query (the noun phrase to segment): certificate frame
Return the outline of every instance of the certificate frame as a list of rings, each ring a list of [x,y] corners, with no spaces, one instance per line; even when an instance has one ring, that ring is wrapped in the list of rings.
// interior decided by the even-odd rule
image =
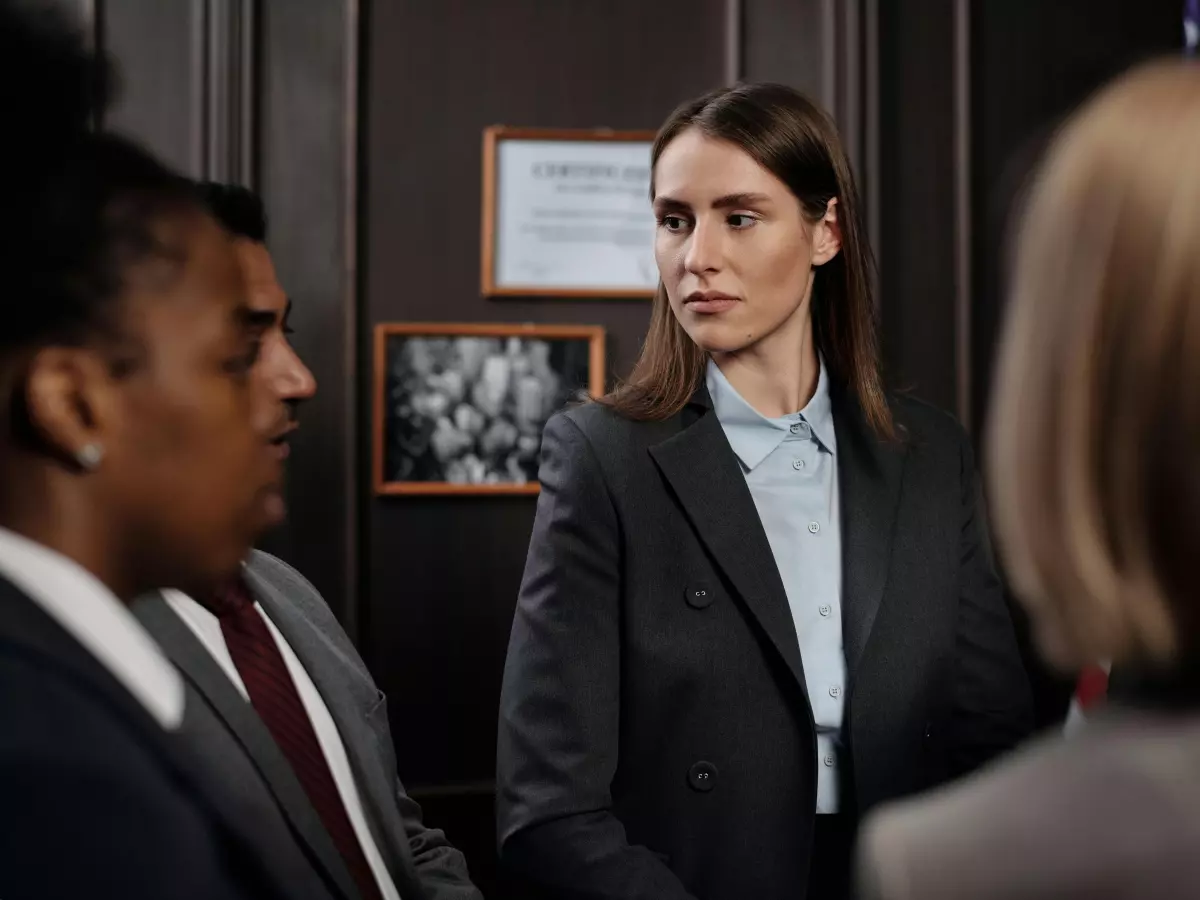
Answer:
[[[403,396],[413,397],[410,389],[399,384],[395,351],[396,342],[411,339],[479,338],[503,341],[515,338],[525,342],[570,343],[575,345],[569,354],[559,354],[557,361],[549,356],[551,368],[564,377],[563,392],[585,389],[592,398],[603,395],[606,383],[606,328],[598,325],[511,323],[385,322],[374,326],[374,358],[372,468],[375,495],[528,495],[540,492],[535,463],[526,469],[526,481],[493,483],[457,482],[447,479],[444,467],[431,474],[428,464],[433,462],[425,451],[426,466],[419,478],[397,477],[396,470],[416,458],[398,448],[397,430],[407,424],[400,420],[396,407],[404,403]],[[541,431],[554,409],[543,407],[536,429],[537,443],[533,454],[540,452]],[[453,367],[453,360],[437,369],[441,374]],[[413,368],[404,369],[411,385]],[[440,472],[441,478],[427,477]],[[424,416],[426,427],[431,417]]]
[[[658,284],[641,288],[632,288],[597,282],[583,286],[576,284],[525,283],[501,280],[496,273],[500,260],[497,246],[500,230],[499,224],[504,198],[500,196],[500,185],[504,179],[501,170],[501,146],[505,141],[594,143],[602,145],[641,143],[647,144],[647,168],[649,164],[649,151],[657,133],[649,130],[578,129],[495,126],[484,128],[483,138],[481,280],[481,293],[486,297],[637,298],[653,298]]]

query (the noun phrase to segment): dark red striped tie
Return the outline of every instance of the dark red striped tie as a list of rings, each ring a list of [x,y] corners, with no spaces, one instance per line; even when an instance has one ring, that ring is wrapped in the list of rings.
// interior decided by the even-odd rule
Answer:
[[[211,609],[219,618],[225,642],[255,709],[288,760],[354,879],[364,900],[382,900],[381,893],[353,827],[311,722],[277,645],[244,584],[239,579],[211,604]]]

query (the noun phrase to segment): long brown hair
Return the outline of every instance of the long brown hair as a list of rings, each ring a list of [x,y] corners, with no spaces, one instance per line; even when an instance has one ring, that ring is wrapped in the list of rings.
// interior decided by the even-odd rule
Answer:
[[[861,217],[852,174],[836,128],[829,116],[802,93],[782,85],[758,82],[715,91],[677,107],[658,132],[651,154],[654,167],[667,145],[686,129],[696,128],[708,137],[733,143],[789,187],[812,222],[820,221],[831,199],[837,198],[842,251],[832,260],[817,269],[814,280],[812,311],[815,344],[834,382],[855,396],[869,425],[879,436],[894,438],[895,430],[881,383],[873,286],[873,262]],[[686,405],[702,382],[708,355],[694,343],[675,318],[661,282],[652,303],[651,321],[642,351],[629,378],[599,401],[633,420],[661,420],[676,414]]]

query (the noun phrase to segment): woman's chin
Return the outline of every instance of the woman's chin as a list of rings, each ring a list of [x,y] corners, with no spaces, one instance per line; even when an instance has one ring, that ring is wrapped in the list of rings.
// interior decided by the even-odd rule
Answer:
[[[689,337],[701,349],[709,354],[726,354],[738,352],[753,342],[752,337],[741,330],[731,327],[727,323],[705,322],[687,329]]]

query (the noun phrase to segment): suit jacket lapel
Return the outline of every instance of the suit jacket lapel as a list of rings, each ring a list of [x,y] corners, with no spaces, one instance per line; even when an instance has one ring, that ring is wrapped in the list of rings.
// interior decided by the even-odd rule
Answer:
[[[745,479],[704,388],[700,389],[684,416],[684,428],[649,450],[703,543],[787,665],[805,696],[805,678],[794,621],[777,565]]]
[[[395,805],[395,773],[386,769],[378,749],[376,737],[363,712],[377,699],[378,691],[371,687],[371,698],[355,692],[355,684],[346,676],[357,668],[328,637],[295,609],[273,586],[248,567],[244,572],[248,586],[303,665],[323,699],[338,729],[352,769],[367,818],[376,837],[376,843],[401,894],[413,896],[420,894],[420,887],[414,880],[415,867],[409,849],[407,835]]]
[[[843,564],[843,635],[848,672],[852,681],[861,659],[878,612],[889,568],[894,523],[900,497],[906,448],[904,443],[888,444],[876,438],[867,425],[856,402],[839,391],[834,395],[834,415],[839,457],[839,486]]]
[[[139,599],[131,609],[195,690],[205,699],[245,750],[298,836],[344,896],[350,900],[357,900],[359,894],[341,856],[288,761],[265,725],[196,636],[171,608],[162,596],[156,593]]]

